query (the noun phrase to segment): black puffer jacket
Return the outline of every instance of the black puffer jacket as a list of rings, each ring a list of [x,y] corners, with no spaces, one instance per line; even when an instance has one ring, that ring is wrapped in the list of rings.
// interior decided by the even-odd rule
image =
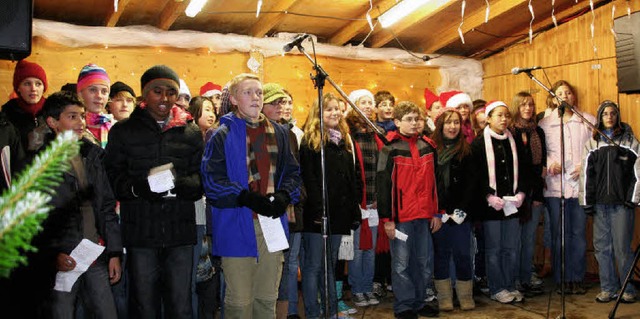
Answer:
[[[166,247],[196,244],[196,235],[194,202],[203,196],[200,174],[200,166],[203,149],[202,133],[192,120],[171,127],[163,131],[149,113],[144,109],[136,108],[128,119],[116,123],[111,129],[106,149],[105,166],[116,197],[120,202],[121,220],[125,247]],[[173,162],[176,178],[175,183],[176,187],[173,192],[178,196],[174,198],[165,198],[154,201],[135,196],[132,191],[132,185],[136,182],[147,178],[149,169]],[[183,115],[183,111],[174,106],[171,112],[175,115]]]
[[[0,112],[0,152],[6,146],[8,146],[10,151],[10,160],[11,172],[6,172],[0,167],[0,173],[6,173],[13,175],[20,172],[24,165],[25,157],[24,150],[21,143],[19,131],[7,119],[5,113]],[[4,177],[0,175],[0,192],[9,187]]]
[[[347,150],[343,138],[338,145],[330,142],[325,145],[325,164],[328,199],[327,213],[329,217],[331,234],[349,234],[351,227],[361,223],[361,214],[359,206],[359,201],[362,196],[359,191],[362,187],[360,180],[355,169],[360,164],[355,165],[353,154]],[[312,150],[303,137],[300,149],[300,164],[303,181],[307,192],[307,200],[304,206],[304,232],[313,232],[317,233],[321,231],[322,203],[322,179],[320,158],[320,152]]]
[[[16,98],[10,100],[2,106],[2,112],[5,113],[6,117],[20,133],[21,143],[26,155],[25,162],[30,163],[38,152],[43,148],[47,134],[51,132],[42,116],[37,116],[35,117],[21,109],[18,103],[18,99]]]

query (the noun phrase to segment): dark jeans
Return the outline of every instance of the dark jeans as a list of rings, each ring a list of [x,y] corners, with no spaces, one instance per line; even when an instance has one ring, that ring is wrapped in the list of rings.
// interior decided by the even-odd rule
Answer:
[[[162,299],[164,314],[167,318],[192,318],[191,289],[193,255],[193,245],[175,247],[159,248],[127,248],[129,261],[130,297],[130,313],[132,317],[155,319],[159,317]]]
[[[52,318],[74,318],[76,303],[76,298],[82,298],[85,314],[91,314],[91,318],[116,318],[117,314],[115,304],[111,290],[106,261],[100,260],[89,267],[87,271],[79,277],[73,286],[70,292],[53,291],[51,304],[52,308]]]
[[[468,220],[460,224],[444,223],[439,231],[432,234],[434,241],[435,254],[434,263],[434,278],[438,280],[450,278],[453,274],[450,273],[450,261],[452,257],[455,265],[455,276],[458,280],[467,281],[472,279],[471,252],[471,224]]]

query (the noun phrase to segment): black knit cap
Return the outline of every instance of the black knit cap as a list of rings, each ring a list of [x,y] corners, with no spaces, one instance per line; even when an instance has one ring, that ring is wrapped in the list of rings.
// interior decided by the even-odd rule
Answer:
[[[147,93],[155,87],[159,85],[164,85],[173,88],[177,91],[179,91],[179,77],[177,73],[167,66],[163,65],[157,65],[150,68],[142,75],[141,79],[142,97],[146,97]]]
[[[116,81],[118,82],[113,83],[110,88],[110,92],[109,97],[111,98],[115,97],[118,93],[124,91],[128,92],[134,97],[136,97],[134,90],[129,86],[121,81]]]

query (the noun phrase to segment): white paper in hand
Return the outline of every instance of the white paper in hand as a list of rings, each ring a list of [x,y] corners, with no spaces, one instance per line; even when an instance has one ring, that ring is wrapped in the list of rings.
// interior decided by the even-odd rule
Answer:
[[[518,212],[518,208],[516,206],[517,198],[514,196],[505,196],[502,198],[505,202],[503,209],[504,214],[505,216],[509,216]]]
[[[289,248],[288,241],[281,222],[280,218],[274,219],[270,217],[266,217],[258,214],[259,223],[263,233],[268,250],[271,253],[283,250]]]
[[[150,173],[148,177],[148,181],[151,191],[157,193],[161,193],[169,191],[175,187],[174,182],[175,178],[172,171],[173,164],[171,163],[160,166],[151,169]]]
[[[397,229],[395,229],[395,238],[406,242],[408,238],[408,235],[402,232]]]
[[[54,289],[58,291],[70,292],[74,284],[77,280],[90,266],[100,255],[106,247],[94,243],[87,239],[83,239],[69,255],[76,261],[76,267],[70,271],[59,271],[56,275]]]

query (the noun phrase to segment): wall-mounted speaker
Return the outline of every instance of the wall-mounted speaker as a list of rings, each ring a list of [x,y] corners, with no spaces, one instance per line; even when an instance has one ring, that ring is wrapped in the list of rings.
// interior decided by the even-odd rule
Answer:
[[[640,93],[640,12],[635,12],[629,16],[624,15],[614,20],[614,28],[617,38],[615,42],[616,50],[617,78],[618,93]]]
[[[33,11],[33,0],[0,0],[0,59],[11,60],[18,60],[23,59],[31,54],[32,21]]]

